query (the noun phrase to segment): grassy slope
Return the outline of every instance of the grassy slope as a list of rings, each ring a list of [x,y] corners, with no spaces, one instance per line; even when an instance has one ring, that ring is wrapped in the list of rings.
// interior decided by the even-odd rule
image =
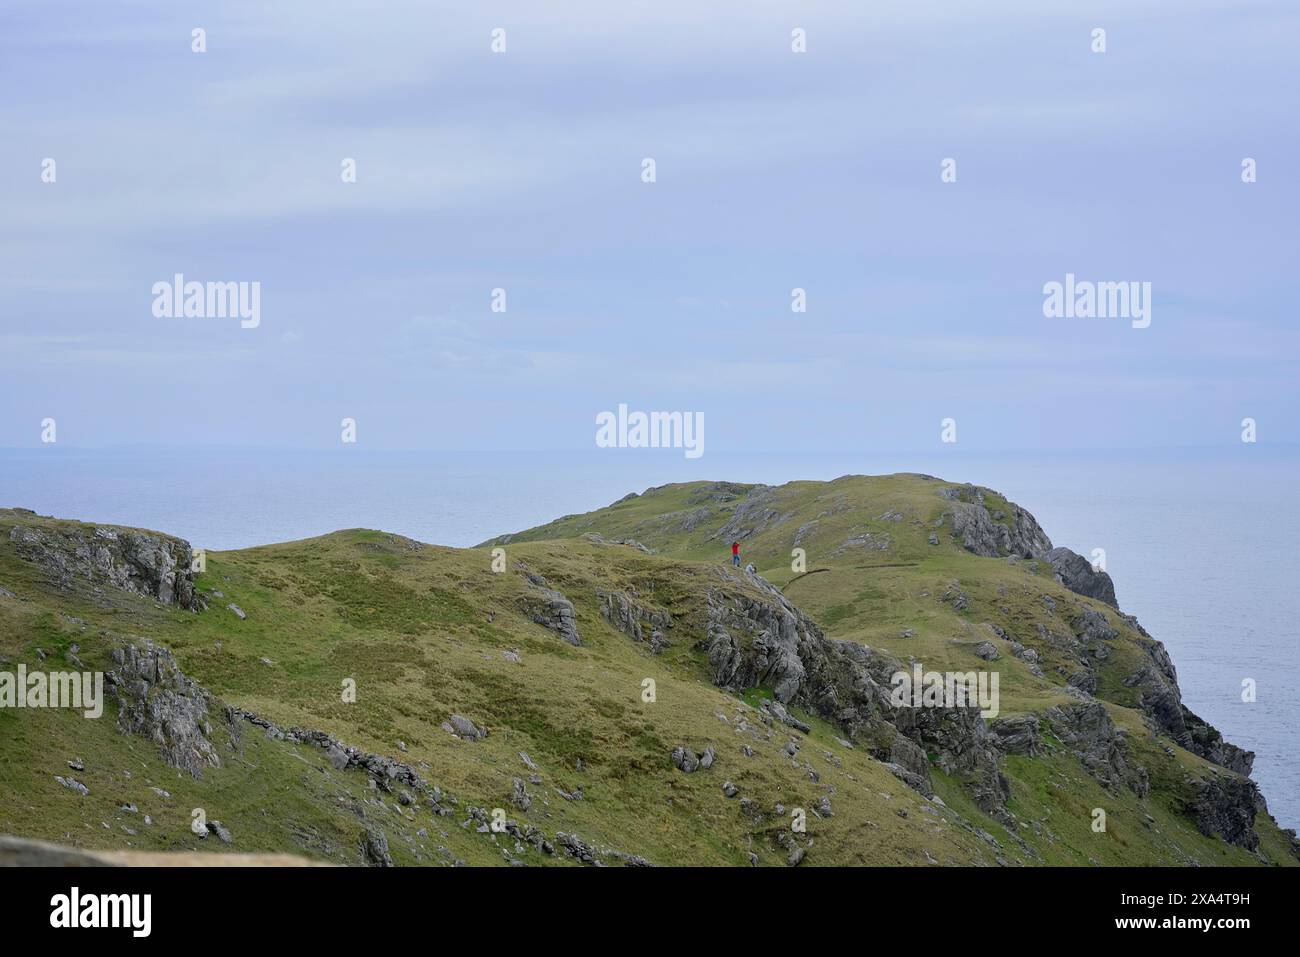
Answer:
[[[924,476],[904,474],[878,477],[846,476],[831,482],[794,482],[769,490],[754,486],[698,482],[659,487],[601,509],[500,538],[509,546],[597,534],[611,540],[634,539],[664,555],[694,561],[727,561],[732,539],[742,541],[742,557],[816,619],[831,637],[861,642],[922,663],[927,670],[968,670],[983,666],[971,649],[992,636],[987,624],[995,624],[1038,653],[1043,677],[1034,677],[1024,663],[1005,654],[999,661],[1002,715],[1035,712],[1074,700],[1060,688],[1077,665],[1063,649],[1038,638],[1037,625],[1062,635],[1085,606],[1103,614],[1120,633],[1110,657],[1100,664],[1098,696],[1106,700],[1115,723],[1128,731],[1135,760],[1148,768],[1154,789],[1146,802],[1127,792],[1117,798],[1100,789],[1067,752],[1041,759],[1008,758],[1008,774],[1013,786],[1012,810],[1020,817],[1040,821],[1070,847],[1035,845],[1051,863],[1094,859],[1103,863],[1245,862],[1252,855],[1201,836],[1168,797],[1188,777],[1219,773],[1211,764],[1179,748],[1169,757],[1169,742],[1152,734],[1136,710],[1136,693],[1121,683],[1144,659],[1147,640],[1107,605],[1072,593],[1054,581],[1047,563],[973,556],[954,541],[940,519],[947,504],[938,491],[949,484]],[[1289,864],[1288,839],[1262,814],[1256,821],[1263,852],[1272,861]],[[1091,808],[1107,809],[1108,834],[1096,836],[1089,825]],[[747,521],[732,522],[754,493],[764,496],[763,508],[750,509]],[[792,572],[792,547],[805,549],[807,574]],[[989,511],[1011,511],[1000,495],[985,495]],[[967,608],[958,612],[950,598],[958,593],[967,597]],[[981,826],[998,835],[1004,832],[987,818]],[[955,807],[965,800],[941,790]],[[980,812],[966,805],[967,817],[977,820]],[[845,547],[866,535],[868,544]]]
[[[750,704],[709,685],[695,644],[702,592],[725,544],[706,540],[729,516],[733,502],[698,502],[700,486],[677,486],[515,537],[507,547],[509,570],[494,575],[488,549],[439,549],[367,529],[237,552],[210,554],[200,589],[225,593],[198,616],[121,594],[52,595],[34,568],[16,559],[0,534],[0,581],[22,600],[0,598],[0,655],[36,666],[35,647],[57,654],[75,639],[88,666],[107,647],[98,631],[150,636],[171,646],[185,671],[224,699],[280,723],[325,729],[347,742],[405,760],[462,802],[451,819],[403,809],[355,772],[334,772],[315,749],[266,740],[245,724],[238,755],[217,731],[224,764],[196,782],[161,764],[148,741],[117,733],[112,711],[99,723],[65,712],[0,712],[0,794],[0,831],[100,847],[223,849],[188,834],[188,809],[200,806],[235,833],[234,850],[290,851],[355,862],[362,818],[385,829],[397,863],[501,863],[510,844],[461,828],[465,805],[506,808],[511,817],[663,863],[746,863],[752,850],[764,864],[785,860],[773,837],[788,826],[788,811],[830,796],[834,817],[807,816],[810,864],[1035,863],[1257,863],[1256,856],[1202,835],[1164,799],[1175,780],[1208,766],[1180,749],[1170,758],[1135,713],[1117,704],[1112,710],[1153,779],[1150,799],[1105,793],[1067,751],[1007,762],[1020,834],[1014,837],[972,805],[962,788],[934,773],[945,807],[928,802],[816,720],[795,764],[779,753],[791,734],[764,729]],[[892,478],[787,485],[789,521],[745,539],[747,556],[778,584],[788,580],[793,530],[815,519],[804,536],[809,568],[831,568],[790,584],[790,595],[834,635],[921,657],[928,667],[976,667],[969,649],[985,621],[1027,623],[1045,615],[1038,594],[1053,595],[1060,610],[1081,600],[1029,568],[925,543],[941,505],[934,481]],[[609,626],[597,611],[597,588],[628,589],[677,615],[670,648],[658,657]],[[520,613],[521,562],[573,600],[585,647],[572,648]],[[1003,712],[1037,710],[1064,698],[1053,685],[1003,657]],[[543,779],[526,814],[509,805],[513,778],[528,778],[518,752],[528,752]],[[719,752],[714,768],[684,776],[667,759],[677,743]],[[457,741],[439,727],[455,711],[492,730],[480,742]],[[52,780],[74,755],[85,759],[89,797],[79,797]],[[890,536],[888,552],[835,551],[863,529]],[[634,537],[671,555],[580,540],[589,531]],[[1284,860],[1284,836],[1261,817],[1262,850],[1273,860]],[[710,520],[686,533],[664,515],[710,508]],[[971,602],[965,614],[938,600],[955,579]],[[1109,831],[1096,835],[1089,827],[1094,806],[1108,809]],[[735,729],[741,714],[764,732],[755,739]],[[641,702],[642,680],[655,678],[657,702]],[[357,681],[357,703],[340,700],[346,677]],[[891,507],[905,514],[902,523],[873,519]],[[171,802],[154,798],[149,783],[172,792]],[[243,622],[223,608],[229,601],[248,612]],[[520,855],[531,864],[552,861],[531,850]],[[740,787],[737,799],[721,793],[726,779]],[[116,810],[124,801],[137,804],[139,816]],[[152,829],[133,820],[149,812]]]

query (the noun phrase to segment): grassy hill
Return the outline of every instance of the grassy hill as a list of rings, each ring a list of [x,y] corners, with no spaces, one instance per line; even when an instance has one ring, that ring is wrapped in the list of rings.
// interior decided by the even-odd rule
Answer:
[[[67,709],[0,709],[0,833],[108,850],[292,853],[347,864],[995,864],[1298,864],[1293,839],[1259,809],[1239,753],[1182,708],[1161,647],[1114,607],[1066,588],[1046,558],[1013,554],[1049,544],[1026,514],[993,493],[915,475],[762,486],[704,483],[669,486],[470,549],[441,548],[371,529],[206,556],[206,570],[192,576],[178,559],[189,546],[161,534],[56,521],[19,510],[0,512],[0,669],[107,670],[120,677],[100,720]],[[1001,714],[987,723],[970,708],[892,709],[884,699],[889,673],[916,660],[932,671],[998,670]],[[729,568],[733,539],[759,575]],[[142,668],[125,648],[155,648]],[[192,830],[195,809],[220,829]]]

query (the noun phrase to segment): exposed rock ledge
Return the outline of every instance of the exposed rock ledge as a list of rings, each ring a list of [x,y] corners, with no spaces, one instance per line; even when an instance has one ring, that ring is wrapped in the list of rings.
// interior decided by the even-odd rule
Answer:
[[[890,676],[905,667],[895,658],[861,644],[826,639],[818,626],[765,579],[749,573],[742,579],[762,594],[757,598],[741,587],[742,580],[726,568],[717,570],[719,584],[710,591],[704,640],[699,644],[707,656],[713,683],[731,691],[762,685],[771,688],[774,696],[782,705],[793,704],[838,725],[855,744],[861,744],[906,783],[927,796],[933,795],[928,750],[943,770],[965,780],[979,806],[991,813],[1002,815],[1009,785],[998,769],[999,754],[995,739],[977,708],[895,708],[890,701]]]
[[[20,557],[41,567],[59,587],[70,587],[77,578],[98,585],[106,585],[191,610],[201,610],[207,605],[195,587],[191,569],[192,551],[189,542],[167,535],[108,526],[51,525],[23,522],[24,515],[36,518],[35,513],[22,509],[8,511],[18,522],[10,529],[10,539]]]

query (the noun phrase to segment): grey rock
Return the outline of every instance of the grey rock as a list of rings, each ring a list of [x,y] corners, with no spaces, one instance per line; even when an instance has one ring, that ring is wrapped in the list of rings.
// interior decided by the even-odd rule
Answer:
[[[73,778],[60,776],[56,775],[55,778],[61,785],[83,796],[88,794],[89,790],[85,785]]]
[[[537,575],[527,574],[529,592],[519,600],[525,613],[536,623],[554,632],[565,642],[574,646],[581,646],[582,642],[577,627],[574,607],[571,601],[558,591],[547,587],[544,579]]]
[[[658,654],[671,644],[664,633],[672,628],[673,622],[671,614],[638,601],[634,595],[627,592],[598,590],[597,596],[600,600],[600,610],[603,617],[619,630],[635,641],[649,643],[652,654]]]
[[[1220,772],[1197,781],[1189,810],[1202,834],[1217,836],[1229,843],[1253,851],[1259,847],[1259,838],[1254,828],[1257,809],[1262,799],[1254,782],[1243,776]]]
[[[673,766],[686,773],[694,773],[700,766],[700,760],[692,749],[684,746],[678,746],[673,749],[671,756]]]
[[[387,838],[383,831],[372,827],[367,830],[362,840],[362,855],[364,860],[371,865],[383,867],[393,867],[394,863],[391,857]]]
[[[146,639],[140,639],[138,644],[126,643],[113,648],[110,654],[117,667],[107,675],[120,704],[118,722],[121,730],[149,738],[157,744],[164,761],[198,778],[205,767],[220,767],[219,756],[207,736],[208,714],[215,701],[208,692],[182,673],[169,650]]]
[[[10,541],[19,557],[37,565],[60,587],[70,587],[77,582],[108,586],[194,611],[201,611],[206,603],[194,586],[189,543],[171,536],[108,526],[94,528],[80,524],[50,528],[18,523],[10,528]]]
[[[1055,547],[1046,552],[1044,556],[1051,566],[1055,577],[1067,588],[1078,594],[1097,599],[1113,607],[1118,608],[1113,581],[1107,572],[1094,568],[1089,561],[1070,549],[1063,547]]]
[[[455,734],[463,739],[476,741],[486,737],[488,733],[486,729],[481,728],[468,718],[458,714],[451,714],[449,722]]]
[[[207,826],[208,832],[214,834],[223,844],[233,844],[233,838],[229,830],[222,825],[220,821],[208,821]]]
[[[247,616],[245,612],[237,605],[232,602],[225,607],[229,610],[238,618],[241,620],[245,620]]]
[[[1055,736],[1077,756],[1087,771],[1109,790],[1114,791],[1125,784],[1140,797],[1145,797],[1150,790],[1145,769],[1130,764],[1128,744],[1123,732],[1116,727],[1104,705],[1098,701],[1074,705],[1050,708],[1044,714]]]
[[[1009,503],[1010,514],[1002,514],[996,519],[985,506],[985,494],[994,494],[990,490],[967,484],[957,488],[943,488],[940,493],[952,503],[944,518],[951,521],[953,530],[968,551],[986,557],[1003,557],[1014,555],[1024,558],[1033,558],[1052,550],[1052,542],[1030,513],[1016,505]]]
[[[1041,753],[1041,741],[1037,716],[1032,715],[997,718],[989,722],[989,727],[997,742],[998,746],[1003,752],[1033,757]]]
[[[791,715],[783,704],[777,700],[769,699],[763,702],[762,709],[784,724],[807,734],[811,733],[811,726]]]

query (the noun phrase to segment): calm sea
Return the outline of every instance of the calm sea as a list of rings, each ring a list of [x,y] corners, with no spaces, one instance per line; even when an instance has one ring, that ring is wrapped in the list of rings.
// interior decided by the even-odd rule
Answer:
[[[1254,775],[1283,826],[1300,826],[1300,644],[1291,601],[1300,578],[1300,515],[1292,501],[1300,482],[1300,455],[1243,446],[1226,455],[1195,452],[983,455],[955,451],[942,455],[834,454],[709,455],[689,461],[679,453],[626,449],[571,453],[410,453],[133,450],[83,451],[55,448],[0,451],[0,506],[20,506],[60,517],[161,529],[214,551],[295,539],[351,527],[379,528],[437,544],[465,546],[558,517],[603,506],[630,492],[673,481],[719,479],[777,484],[794,479],[827,479],[848,473],[920,472],[994,487],[1034,513],[1054,542],[1085,554],[1103,547],[1121,606],[1166,644],[1175,662],[1185,702],[1237,744],[1257,752]],[[1245,677],[1257,682],[1257,702],[1240,701]]]

